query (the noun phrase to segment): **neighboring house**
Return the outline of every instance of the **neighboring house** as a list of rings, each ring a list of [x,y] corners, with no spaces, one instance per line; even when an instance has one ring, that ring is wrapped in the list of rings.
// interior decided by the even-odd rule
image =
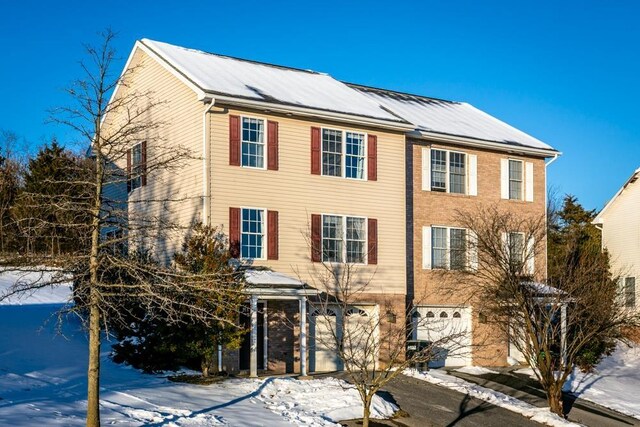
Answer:
[[[130,180],[129,201],[151,194],[180,193],[182,202],[175,202],[156,215],[171,215],[187,227],[195,220],[223,227],[237,256],[257,267],[267,267],[272,271],[255,271],[249,275],[252,335],[243,348],[225,360],[227,370],[249,369],[253,375],[258,368],[279,372],[306,371],[307,340],[299,331],[310,329],[309,369],[316,372],[341,369],[339,361],[313,337],[326,329],[314,312],[307,313],[307,298],[318,285],[314,274],[321,262],[358,264],[357,282],[371,280],[352,314],[363,316],[382,315],[388,311],[403,315],[408,310],[456,322],[469,330],[468,345],[479,342],[484,329],[470,306],[434,292],[426,301],[414,300],[418,290],[437,290],[430,268],[456,268],[456,264],[439,251],[453,253],[464,232],[452,220],[456,208],[478,201],[497,203],[521,213],[545,213],[546,176],[544,159],[559,154],[549,146],[464,103],[437,100],[340,82],[325,74],[216,55],[144,39],[136,43],[126,67],[138,67],[130,85],[141,91],[152,90],[155,98],[168,103],[154,118],[166,122],[162,136],[202,156],[173,171]],[[137,171],[154,147],[142,141],[131,148],[126,170]],[[182,236],[169,236],[153,243],[157,254],[168,261],[182,242]],[[506,364],[506,341],[488,351],[491,364]],[[448,364],[484,363],[476,354],[459,359],[449,358]],[[544,265],[544,260],[536,260],[536,269]]]
[[[640,169],[637,169],[592,222],[602,230],[602,247],[609,252],[612,272],[614,276],[619,276],[619,292],[625,307],[637,310],[639,306],[639,300],[640,294],[638,290],[637,282],[640,278],[640,214],[640,186],[638,182],[640,175]]]

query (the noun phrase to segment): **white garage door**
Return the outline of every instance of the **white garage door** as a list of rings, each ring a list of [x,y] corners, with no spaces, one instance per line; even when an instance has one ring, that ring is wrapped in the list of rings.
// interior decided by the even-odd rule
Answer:
[[[417,315],[414,315],[414,326],[417,339],[430,341],[436,343],[435,347],[436,359],[428,365],[432,367],[451,366],[466,366],[471,364],[471,316],[469,308],[461,307],[420,306],[416,308]]]
[[[378,346],[373,343],[372,339],[379,340],[379,332],[377,328],[377,306],[350,306],[344,318],[340,315],[341,307],[332,307],[324,309],[311,310],[309,322],[310,327],[309,334],[309,363],[311,372],[330,372],[344,369],[343,363],[336,353],[336,333],[339,337],[342,330],[341,326],[343,319],[346,319],[346,327],[344,340],[346,357],[351,358],[367,358],[367,362],[377,361],[378,354],[372,354],[372,349],[377,351]]]

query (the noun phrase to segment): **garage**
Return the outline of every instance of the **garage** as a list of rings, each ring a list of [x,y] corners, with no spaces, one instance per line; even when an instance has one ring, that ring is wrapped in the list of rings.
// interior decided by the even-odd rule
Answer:
[[[340,371],[345,368],[336,351],[336,330],[339,338],[342,327],[342,307],[336,306],[311,309],[309,316],[309,366],[311,372],[327,372]],[[345,315],[347,336],[351,339],[345,339],[345,344],[351,342],[350,347],[353,351],[351,357],[363,357],[368,353],[367,349],[375,348],[377,351],[377,345],[372,346],[371,339],[379,339],[379,333],[374,316],[377,316],[377,306],[369,305],[360,305],[347,308]],[[373,326],[377,329],[370,333]]]
[[[443,367],[466,366],[471,364],[472,357],[471,350],[471,311],[470,307],[434,306],[417,306],[414,312],[413,320],[414,324],[415,338],[419,340],[425,340],[437,343],[434,348],[435,358],[428,366],[432,367]]]

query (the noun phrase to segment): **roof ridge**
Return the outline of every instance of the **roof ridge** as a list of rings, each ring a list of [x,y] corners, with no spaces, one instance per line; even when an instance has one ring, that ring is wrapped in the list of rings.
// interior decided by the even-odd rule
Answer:
[[[198,49],[190,48],[166,42],[154,40],[147,38],[142,38],[140,41],[144,43],[146,41],[154,43],[160,43],[188,51],[208,55],[215,56],[227,59],[235,60],[248,63],[286,70],[298,71],[311,74],[324,75],[330,75],[327,73],[313,70],[294,67],[254,60],[227,55]]]
[[[422,95],[390,89],[382,88],[344,81],[340,81],[343,83],[351,87],[368,91],[372,91],[383,92],[418,98],[431,101],[436,101],[457,104],[467,104],[467,102],[450,100]]]

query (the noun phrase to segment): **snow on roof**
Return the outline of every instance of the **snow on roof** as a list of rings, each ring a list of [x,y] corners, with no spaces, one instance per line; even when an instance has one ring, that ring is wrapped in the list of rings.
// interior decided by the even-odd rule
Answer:
[[[412,124],[416,126],[417,130],[470,138],[547,150],[554,150],[551,146],[507,124],[467,103],[442,100],[355,85],[350,86],[359,91]]]
[[[303,287],[305,283],[297,279],[281,273],[263,269],[259,270],[249,269],[245,271],[245,277],[248,284],[256,286],[268,286],[291,287]]]
[[[380,107],[378,103],[327,74],[255,62],[185,48],[147,39],[141,39],[143,44],[165,60],[205,92],[221,94],[262,101],[306,107],[329,111],[352,114],[403,123],[401,119]]]

